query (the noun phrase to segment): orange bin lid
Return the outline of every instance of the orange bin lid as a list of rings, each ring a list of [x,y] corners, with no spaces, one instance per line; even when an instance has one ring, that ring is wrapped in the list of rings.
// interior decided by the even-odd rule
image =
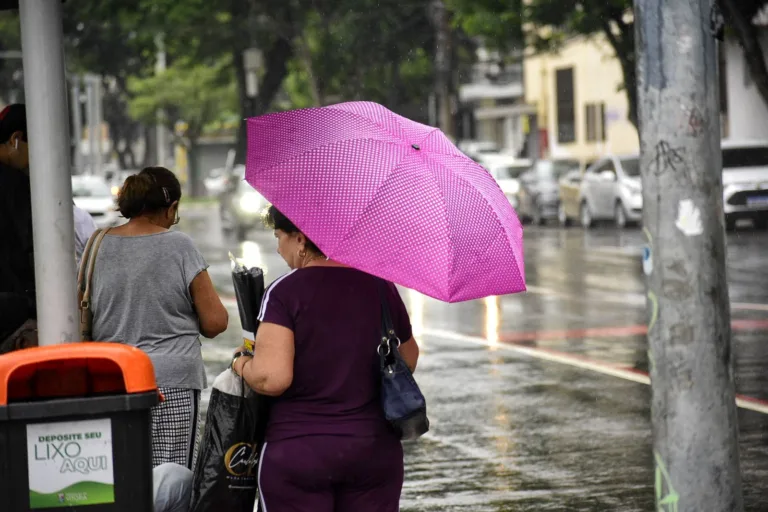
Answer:
[[[116,343],[81,342],[23,349],[0,356],[0,406],[5,406],[9,403],[21,399],[52,398],[64,396],[81,396],[88,393],[115,392],[132,394],[156,391],[157,387],[152,362],[144,352],[134,347]]]

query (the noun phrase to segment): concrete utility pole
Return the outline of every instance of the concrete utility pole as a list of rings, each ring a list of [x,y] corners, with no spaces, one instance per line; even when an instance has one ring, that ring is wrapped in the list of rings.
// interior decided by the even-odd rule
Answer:
[[[451,32],[447,10],[442,0],[433,0],[432,5],[433,19],[436,31],[435,76],[435,91],[437,102],[437,115],[440,129],[448,136],[453,136],[453,122],[451,96]]]
[[[70,148],[67,86],[64,73],[62,14],[62,2],[46,0],[25,0],[19,4],[30,156],[30,173],[35,265],[36,295],[40,346],[79,340],[79,316],[77,311],[72,196],[70,169]]]
[[[652,410],[657,510],[666,511],[741,512],[743,505],[739,462],[737,416],[731,354],[730,307],[726,277],[718,79],[716,41],[710,30],[711,0],[635,0],[635,9],[641,136],[641,161],[644,202],[644,224],[648,244],[644,271],[648,274],[650,315],[649,353],[652,387]]]

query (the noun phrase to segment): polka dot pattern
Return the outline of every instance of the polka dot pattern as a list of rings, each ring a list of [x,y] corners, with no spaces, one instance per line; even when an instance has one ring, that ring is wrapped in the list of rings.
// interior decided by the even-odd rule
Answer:
[[[454,302],[525,291],[522,227],[510,203],[487,171],[462,154],[439,130],[407,119],[371,102],[351,102],[332,106],[271,114],[248,120],[247,181],[285,214],[332,259],[445,301]]]

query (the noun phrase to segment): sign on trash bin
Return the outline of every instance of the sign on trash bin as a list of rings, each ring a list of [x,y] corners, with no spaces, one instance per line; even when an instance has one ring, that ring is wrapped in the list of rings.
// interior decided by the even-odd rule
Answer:
[[[30,509],[34,509],[110,503],[114,503],[114,472],[112,448],[112,421],[105,419],[27,425],[27,447]]]

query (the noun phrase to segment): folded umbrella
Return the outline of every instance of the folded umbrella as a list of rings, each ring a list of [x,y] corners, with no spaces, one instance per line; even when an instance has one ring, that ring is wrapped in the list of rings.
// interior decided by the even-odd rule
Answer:
[[[522,227],[503,191],[487,171],[459,151],[441,131],[404,118],[375,103],[353,102],[324,107],[271,114],[248,120],[248,150],[245,179],[306,234],[331,259],[448,302],[525,291]]]
[[[258,312],[265,289],[263,270],[257,267],[248,268],[238,262],[230,252],[230,259],[232,263],[232,277],[243,333],[244,345],[252,352],[253,344],[258,326]]]

